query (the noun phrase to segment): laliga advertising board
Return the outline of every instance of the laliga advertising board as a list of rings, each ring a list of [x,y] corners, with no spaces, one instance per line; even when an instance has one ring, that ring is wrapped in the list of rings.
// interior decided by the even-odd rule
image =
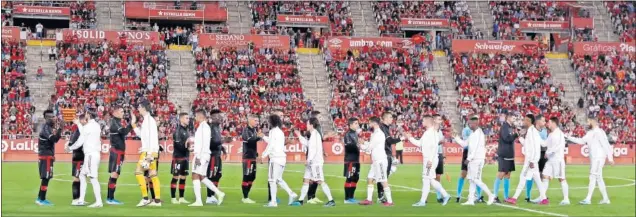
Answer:
[[[2,141],[2,161],[37,161],[37,139],[7,139]],[[571,145],[566,150],[566,162],[577,164],[581,164],[589,162],[589,150],[587,146]],[[327,156],[324,160],[329,163],[339,163],[343,161],[344,151],[344,145],[340,142],[324,142],[323,147]],[[624,145],[613,145],[613,153],[616,163],[626,164],[630,164],[634,163],[634,150],[628,146]],[[457,144],[451,143],[445,143],[443,147],[447,163],[460,163],[462,155],[463,148]],[[287,159],[290,162],[304,162],[305,158],[305,154],[302,150],[302,146],[297,142],[286,145]],[[404,148],[404,161],[407,163],[421,163],[421,149],[405,141]],[[234,141],[223,145],[228,152],[228,162],[240,162],[242,155],[242,141]],[[139,158],[138,151],[141,145],[140,140],[126,140],[126,159],[132,161]],[[55,151],[55,156],[58,161],[71,161],[71,153],[64,153],[64,147],[67,141],[61,140],[56,144]],[[171,140],[159,141],[165,151],[160,158],[162,162],[170,162],[174,148]],[[108,140],[102,140],[102,147],[101,152],[104,159],[108,156],[110,145]],[[488,143],[486,147],[488,157],[494,156],[497,147],[497,143]],[[515,157],[518,162],[523,162],[523,157],[520,144],[516,144],[515,151]],[[263,142],[259,142],[258,147],[258,152],[262,153],[267,145]],[[361,160],[364,162],[370,162],[370,156],[361,153]]]
[[[62,32],[64,40],[69,37],[73,38],[76,37],[78,41],[83,42],[103,42],[105,38],[105,40],[118,44],[119,43],[119,39],[122,35],[126,35],[127,43],[132,44],[139,44],[150,45],[159,43],[160,38],[158,32],[146,31],[118,31],[90,30],[68,29],[64,29]]]

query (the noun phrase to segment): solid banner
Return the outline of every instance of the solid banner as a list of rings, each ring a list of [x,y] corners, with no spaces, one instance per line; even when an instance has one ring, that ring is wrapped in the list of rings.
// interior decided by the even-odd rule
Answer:
[[[120,31],[113,31],[91,30],[81,30],[63,29],[63,38],[71,37],[76,36],[79,41],[84,42],[103,42],[105,39],[116,44],[120,43],[119,37],[124,33],[127,37],[126,43],[131,44],[141,44],[150,45],[154,44],[159,43],[160,38],[158,32],[146,31],[134,31],[130,30]]]
[[[519,26],[521,30],[567,30],[570,26],[568,22],[564,21],[519,21]]]
[[[387,48],[411,48],[413,45],[412,39],[408,38],[381,37],[355,37],[340,36],[336,37],[331,37],[327,40],[326,45],[329,49],[334,51],[339,49],[342,50],[354,49],[361,48],[366,46],[370,47],[379,46]]]
[[[593,29],[594,27],[594,19],[592,18],[573,17],[572,17],[572,26],[575,28],[581,29],[588,28]]]
[[[293,15],[283,15],[279,14],[278,16],[277,14],[277,23],[285,23],[289,24],[291,23],[315,25],[328,25],[329,23],[329,18],[326,16],[315,16]]]
[[[636,46],[635,44],[615,42],[573,42],[573,52],[576,54],[586,54],[590,55],[602,53],[608,53],[614,51],[620,53],[624,52],[631,53],[636,53]]]
[[[262,48],[269,48],[290,49],[290,37],[282,35],[246,35],[248,34],[240,35],[216,34],[199,34],[199,46],[204,47],[246,47],[251,42],[255,47]]]
[[[3,161],[37,161],[38,139],[8,139],[2,141],[2,145]],[[326,155],[325,161],[329,163],[339,163],[343,162],[344,152],[344,145],[339,142],[323,142],[323,149]],[[588,146],[573,145],[566,149],[566,158],[568,163],[589,163],[589,150]],[[624,145],[613,145],[613,151],[615,162],[625,164],[634,162],[634,149]],[[463,148],[457,144],[453,143],[446,143],[443,145],[445,158],[445,162],[450,163],[461,163]],[[231,162],[240,162],[242,157],[242,141],[234,141],[223,145],[227,152],[227,155],[224,161]],[[305,161],[305,153],[299,143],[296,142],[291,144],[287,144],[285,148],[288,162],[293,162],[300,163]],[[403,153],[405,163],[421,163],[422,159],[421,148],[415,146],[405,141]],[[127,140],[126,145],[125,160],[128,162],[136,162],[139,158],[139,149],[141,145],[140,140]],[[164,150],[160,157],[160,161],[165,162],[171,162],[174,149],[173,144],[171,140],[159,141]],[[57,161],[70,161],[72,155],[63,151],[67,140],[60,140],[55,146],[55,156]],[[486,144],[487,159],[491,159],[495,155],[497,148],[497,142]],[[102,159],[108,159],[108,155],[110,148],[109,140],[102,140],[102,150],[101,148]],[[518,162],[523,162],[523,156],[521,152],[522,146],[517,143],[515,146],[515,160]],[[259,142],[257,146],[257,151],[262,154],[267,144],[263,142]],[[362,162],[370,162],[370,156],[360,152]]]
[[[204,11],[202,10],[184,10],[164,9],[149,9],[149,17],[154,18],[172,19],[179,20],[202,20],[204,17]]]
[[[20,40],[20,29],[19,27],[9,26],[3,26],[2,29],[1,33],[2,33],[1,39],[4,41],[5,40],[13,40],[17,41]]]
[[[449,28],[450,24],[448,20],[446,19],[435,19],[413,18],[400,18],[401,20],[401,27],[407,27],[411,28],[416,27],[430,27],[445,28]]]
[[[39,15],[60,16],[70,16],[70,8],[68,7],[55,7],[35,6],[19,5],[15,5],[13,11],[11,11],[15,14],[35,14]]]
[[[191,5],[190,3],[182,3],[181,7],[177,8],[175,7],[174,2],[129,2],[127,1],[124,3],[125,11],[124,17],[129,18],[137,19],[180,20],[209,21],[222,22],[227,21],[227,10],[225,7],[221,7],[218,2],[197,2],[198,7],[197,10],[189,10]]]
[[[531,52],[537,49],[539,45],[537,41],[500,41],[478,40],[473,40],[453,39],[452,42],[452,51],[459,53],[469,52],[484,53],[526,53]]]

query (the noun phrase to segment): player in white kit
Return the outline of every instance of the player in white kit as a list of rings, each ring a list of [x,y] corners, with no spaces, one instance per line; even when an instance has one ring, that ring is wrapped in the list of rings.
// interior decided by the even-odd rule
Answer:
[[[591,130],[589,130],[583,138],[579,138],[568,136],[565,138],[569,141],[583,145],[587,144],[589,150],[590,170],[588,193],[586,197],[580,204],[588,205],[591,204],[591,198],[597,183],[598,183],[599,189],[603,197],[599,204],[611,204],[607,194],[606,187],[603,178],[603,169],[606,159],[612,165],[614,165],[612,148],[609,143],[606,133],[598,125],[598,120],[594,117],[588,117],[588,124]]]
[[[419,202],[412,205],[415,206],[426,206],[427,197],[429,195],[431,184],[436,191],[441,193],[443,200],[442,205],[446,205],[450,199],[450,195],[443,188],[440,182],[436,180],[436,174],[435,170],[439,162],[439,155],[438,151],[439,147],[439,142],[443,135],[441,135],[438,128],[430,115],[424,115],[423,123],[426,129],[420,140],[413,138],[409,133],[405,133],[404,137],[408,138],[410,142],[416,146],[421,147],[423,158],[423,166],[422,181],[423,185],[422,190],[422,194]]]
[[[289,194],[289,204],[292,204],[298,196],[298,195],[293,192],[282,178],[283,173],[286,165],[285,140],[284,132],[280,129],[282,125],[282,120],[278,115],[273,114],[268,117],[270,128],[269,135],[262,138],[268,144],[262,155],[262,159],[269,158],[268,180],[270,188],[270,193],[272,198],[276,198],[277,188],[277,184]],[[275,199],[271,199],[265,207],[277,207],[278,205]]]
[[[549,119],[547,124],[547,128],[551,131],[545,143],[545,147],[547,147],[546,154],[547,161],[545,167],[543,171],[544,180],[543,180],[545,188],[548,189],[549,187],[549,183],[552,178],[557,178],[561,184],[564,198],[560,203],[560,205],[569,205],[570,203],[568,195],[568,186],[567,182],[565,178],[565,162],[564,158],[565,152],[565,138],[563,133],[559,127],[559,121],[557,117],[553,117]]]
[[[454,135],[454,141],[464,147],[468,147],[468,154],[466,159],[468,167],[467,174],[467,178],[470,182],[468,200],[461,205],[468,205],[472,206],[475,205],[475,192],[478,185],[489,197],[487,204],[490,205],[494,202],[495,196],[491,192],[486,184],[481,180],[482,172],[486,157],[485,140],[485,136],[479,125],[479,118],[476,116],[472,116],[469,121],[469,127],[474,132],[470,134],[467,141],[462,140],[458,135]]]
[[[367,197],[365,201],[360,202],[360,205],[369,205],[373,204],[372,200],[375,183],[381,183],[384,190],[384,194],[387,202],[383,203],[384,206],[393,206],[393,203],[387,175],[388,169],[388,162],[385,150],[385,142],[386,136],[380,128],[380,119],[377,117],[371,117],[369,124],[373,130],[370,140],[363,149],[367,153],[371,155],[372,161],[368,175]]]
[[[210,146],[211,134],[211,129],[207,122],[207,119],[205,110],[199,109],[195,112],[195,120],[199,125],[195,133],[194,141],[194,145],[192,149],[193,156],[192,169],[193,190],[195,195],[195,202],[188,206],[203,206],[201,195],[201,183],[211,190],[217,195],[218,199],[217,205],[222,204],[225,194],[218,189],[207,177],[206,175],[211,156]]]
[[[311,134],[308,141],[300,132],[296,130],[295,133],[300,142],[307,150],[307,162],[305,170],[303,184],[300,196],[296,202],[292,203],[293,206],[298,206],[302,205],[309,189],[310,182],[317,183],[321,186],[323,191],[329,200],[324,206],[330,207],[335,206],[335,202],[332,197],[331,192],[327,184],[324,180],[323,166],[324,162],[322,141],[322,137],[318,129],[320,129],[320,124],[318,119],[314,117],[309,119],[307,123],[307,129]]]
[[[82,204],[72,204],[75,205],[82,205],[84,202],[85,194],[87,186],[86,181],[86,177],[88,177],[93,188],[96,202],[88,207],[94,208],[103,207],[101,196],[101,190],[100,185],[97,179],[98,177],[98,169],[100,164],[101,152],[101,127],[95,120],[96,115],[90,112],[85,116],[88,120],[85,126],[81,124],[77,118],[74,122],[77,126],[80,133],[80,136],[76,142],[67,149],[74,150],[81,147],[85,155],[84,162],[80,174],[80,196],[77,202]]]
[[[531,114],[527,114],[524,119],[524,126],[527,127],[525,138],[519,138],[525,156],[523,168],[520,174],[520,181],[515,192],[514,196],[505,200],[507,203],[516,204],[518,198],[525,185],[526,181],[529,177],[532,177],[538,188],[540,193],[539,200],[540,200],[539,204],[545,205],[549,204],[546,195],[546,189],[541,180],[538,167],[538,162],[540,158],[541,148],[543,142],[538,131],[535,127],[535,116]]]

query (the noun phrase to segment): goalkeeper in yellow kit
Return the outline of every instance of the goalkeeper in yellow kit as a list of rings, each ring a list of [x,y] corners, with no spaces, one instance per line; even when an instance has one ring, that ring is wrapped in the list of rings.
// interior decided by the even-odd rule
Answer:
[[[132,125],[135,133],[141,140],[140,158],[136,166],[135,175],[140,187],[143,199],[139,202],[138,207],[149,205],[150,206],[161,206],[160,193],[160,182],[157,173],[157,164],[159,149],[158,132],[157,123],[151,115],[149,102],[145,101],[138,106],[138,111],[143,118],[143,122],[140,127],[137,125],[135,116],[132,114]],[[155,197],[153,201],[149,200],[148,195],[148,189],[146,186],[146,179],[144,175],[144,171],[148,171],[148,174],[152,182]]]

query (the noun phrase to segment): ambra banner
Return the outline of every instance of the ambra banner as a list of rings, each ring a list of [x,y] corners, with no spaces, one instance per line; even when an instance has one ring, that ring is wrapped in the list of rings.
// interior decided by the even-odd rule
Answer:
[[[15,5],[13,11],[11,11],[15,14],[33,14],[42,15],[63,16],[69,16],[70,18],[70,8],[68,7],[55,7],[35,6],[19,5]]]
[[[290,37],[281,35],[250,35],[244,34],[240,35],[224,34],[199,34],[199,46],[204,47],[246,47],[251,41],[255,47],[264,48],[271,48],[290,49]]]
[[[608,53],[614,51],[620,53],[624,52],[631,53],[636,53],[636,44],[631,43],[609,42],[573,42],[573,52],[576,54],[589,54],[589,55],[601,53]]]
[[[453,39],[452,42],[452,51],[460,53],[466,52],[487,53],[526,53],[531,51],[536,50],[539,45],[537,41],[500,41],[478,40],[471,40]]]
[[[2,141],[2,145],[3,161],[37,161],[38,139],[8,139]],[[339,163],[343,162],[344,152],[344,144],[340,142],[323,142],[324,153],[326,154],[325,161],[329,163]],[[569,148],[566,148],[566,159],[568,163],[588,163],[589,149],[585,146],[571,144]],[[634,163],[634,149],[624,145],[616,145],[612,147],[616,163]],[[443,146],[446,163],[461,163],[463,148],[455,143],[445,143]],[[294,142],[285,146],[288,162],[292,162],[301,163],[305,161],[305,152],[303,152],[302,147],[298,142]],[[227,154],[225,161],[234,162],[240,162],[242,157],[242,141],[232,141],[234,142],[224,144]],[[421,163],[422,159],[421,149],[405,141],[403,153],[405,163]],[[128,140],[126,143],[126,150],[125,154],[126,161],[131,162],[137,161],[139,156],[138,151],[141,145],[140,140]],[[160,145],[166,150],[161,154],[160,160],[163,162],[171,162],[174,149],[171,139],[166,141],[160,141]],[[60,140],[55,147],[55,156],[58,161],[70,161],[72,157],[70,153],[64,153],[64,147],[67,140]],[[486,148],[487,158],[491,159],[495,155],[497,148],[497,143],[487,143]],[[102,140],[102,159],[107,159],[110,148],[109,140]],[[515,144],[515,157],[517,162],[523,162],[522,148],[520,144]],[[264,142],[259,142],[257,148],[259,153],[263,152],[267,144]],[[362,162],[370,162],[370,156],[360,152]]]
[[[72,37],[76,36],[80,42],[103,42],[105,39],[112,42],[117,44],[120,43],[119,38],[123,33],[127,38],[126,43],[133,44],[140,44],[151,45],[159,42],[160,38],[158,32],[146,31],[134,31],[130,30],[122,31],[113,31],[91,30],[85,30],[65,29],[61,32],[63,33],[63,38],[65,39],[70,36]]]
[[[413,47],[413,43],[411,38],[404,38],[382,37],[355,37],[340,36],[336,37],[331,37],[327,40],[326,45],[330,50],[342,49],[346,50],[351,49],[362,48],[365,46],[371,47],[378,46],[389,48],[409,48]]]

